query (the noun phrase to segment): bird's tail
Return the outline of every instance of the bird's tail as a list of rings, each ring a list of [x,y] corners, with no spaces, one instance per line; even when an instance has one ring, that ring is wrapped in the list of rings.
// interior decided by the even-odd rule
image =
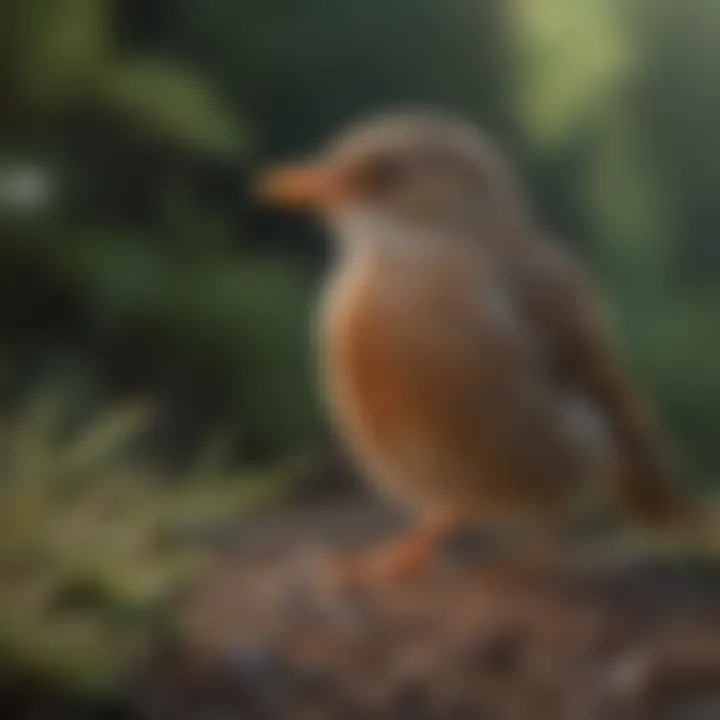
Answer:
[[[632,481],[623,483],[621,499],[626,510],[641,528],[653,536],[662,537],[670,543],[670,547],[676,548],[693,555],[697,555],[720,560],[720,507],[717,502],[706,500],[702,501],[668,484],[659,483],[656,478],[651,482],[644,481],[643,476],[637,476]]]
[[[623,459],[623,466],[615,478],[615,496],[628,515],[644,530],[652,534],[671,536],[679,541],[682,546],[720,557],[720,507],[713,503],[695,498],[675,482],[679,475],[677,459],[650,414],[637,397],[627,394],[623,400],[625,410],[616,428]]]
[[[634,521],[648,530],[685,530],[703,524],[706,514],[700,503],[681,490],[664,481],[655,473],[637,472],[637,469],[620,478],[616,490],[621,505]]]
[[[716,500],[712,499],[703,504],[697,513],[694,522],[686,528],[687,538],[692,550],[716,561],[720,561],[720,509]]]

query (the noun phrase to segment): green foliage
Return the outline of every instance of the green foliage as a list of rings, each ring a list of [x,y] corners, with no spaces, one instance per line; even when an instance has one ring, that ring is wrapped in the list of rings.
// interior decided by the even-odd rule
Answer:
[[[634,47],[621,21],[622,0],[548,0],[542,3],[522,0],[513,7],[513,28],[516,45],[515,64],[518,76],[520,118],[526,130],[539,142],[556,146],[570,141],[603,114],[608,102],[617,101],[633,70]]]
[[[624,355],[641,385],[655,402],[664,424],[675,438],[683,469],[684,480],[691,484],[717,487],[717,473],[720,466],[720,452],[717,441],[717,409],[720,405],[720,385],[717,374],[719,349],[715,336],[720,299],[717,292],[699,292],[674,296],[672,303],[668,303],[666,292],[639,289],[634,292],[616,285],[613,292],[614,326]]]
[[[121,678],[152,640],[169,629],[168,602],[196,571],[203,554],[198,548],[179,542],[176,533],[187,523],[205,525],[227,520],[272,499],[285,486],[273,477],[245,477],[241,483],[210,456],[187,471],[180,486],[175,486],[147,471],[147,464],[137,461],[137,444],[149,416],[145,408],[136,405],[103,414],[84,424],[72,423],[57,403],[42,398],[14,417],[5,417],[0,441],[0,658],[85,689],[98,689]]]
[[[195,259],[170,256],[140,239],[111,237],[105,242],[94,233],[87,243],[79,243],[74,258],[64,251],[68,279],[94,299],[96,316],[111,328],[149,328],[162,345],[163,358],[170,354],[182,359],[186,367],[209,377],[220,375],[226,408],[239,436],[247,433],[277,447],[298,447],[310,434],[317,422],[310,386],[313,379],[307,350],[311,309],[310,281],[286,260],[247,253],[236,257],[229,253],[202,253]]]
[[[146,130],[161,142],[200,152],[231,156],[243,150],[243,142],[235,119],[227,112],[215,91],[189,68],[183,68],[170,61],[139,59],[116,63],[106,71],[98,87],[98,101],[109,110],[122,112],[129,122]]]
[[[109,5],[103,0],[5,0],[0,17],[0,37],[5,91],[11,98],[34,111],[50,111],[73,101],[93,84],[97,73],[109,59],[110,41]]]
[[[133,361],[147,368],[171,368],[175,383],[186,384],[190,396],[203,395],[217,408],[212,424],[235,423],[240,440],[275,452],[308,439],[317,423],[308,381],[305,330],[310,302],[305,273],[284,258],[233,249],[235,238],[248,235],[244,228],[232,227],[226,218],[233,210],[208,207],[194,184],[194,172],[226,173],[249,154],[249,130],[225,100],[216,83],[168,55],[131,53],[120,47],[110,22],[112,8],[106,0],[81,0],[64,14],[56,0],[12,1],[6,7],[9,44],[0,69],[0,88],[15,98],[22,122],[9,123],[0,142],[11,162],[0,181],[0,258],[9,277],[17,267],[43,279],[30,285],[41,296],[5,299],[6,306],[16,306],[25,346],[35,344],[33,325],[40,318],[23,312],[30,306],[51,314],[56,308],[42,297],[43,287],[52,284],[68,295],[66,311],[75,314],[96,335],[96,346],[109,355],[115,347],[137,342],[137,337],[151,337]],[[89,380],[101,398],[114,392],[107,375],[124,373],[119,360],[91,366]],[[138,205],[147,210],[128,228],[128,217]],[[19,187],[29,179],[44,187]],[[102,202],[111,209],[97,213]],[[70,361],[85,366],[84,357]]]

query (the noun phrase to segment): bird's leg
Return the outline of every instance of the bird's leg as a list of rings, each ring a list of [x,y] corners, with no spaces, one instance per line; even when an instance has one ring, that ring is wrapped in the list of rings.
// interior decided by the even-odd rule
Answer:
[[[458,527],[459,522],[455,515],[448,513],[437,513],[426,518],[411,532],[406,534],[387,545],[355,557],[344,558],[334,563],[330,570],[331,580],[342,585],[366,586],[378,583],[409,580],[419,575],[438,553],[444,541],[450,537]]]

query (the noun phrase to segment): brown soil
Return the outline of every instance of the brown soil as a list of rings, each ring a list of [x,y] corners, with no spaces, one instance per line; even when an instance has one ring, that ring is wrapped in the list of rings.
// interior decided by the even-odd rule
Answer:
[[[686,562],[639,559],[557,572],[517,570],[500,558],[482,560],[476,556],[445,558],[418,580],[349,593],[322,583],[322,553],[339,552],[350,544],[372,544],[396,526],[392,517],[353,502],[344,506],[317,506],[263,521],[239,533],[185,609],[186,625],[195,639],[193,649],[161,658],[143,689],[141,715],[150,719],[381,718],[476,718],[532,720],[671,720],[720,718],[720,573],[708,566]]]

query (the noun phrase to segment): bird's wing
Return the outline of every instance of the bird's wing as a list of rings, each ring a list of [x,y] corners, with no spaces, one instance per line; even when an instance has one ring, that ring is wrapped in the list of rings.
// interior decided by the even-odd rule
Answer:
[[[656,425],[655,420],[631,381],[627,377],[613,349],[598,302],[584,274],[567,255],[554,246],[543,245],[518,258],[510,272],[515,296],[528,320],[541,336],[562,376],[602,410],[611,430],[619,454],[621,471],[613,480],[619,500],[638,519],[650,525],[684,523],[690,510],[688,504],[672,487],[675,476],[674,460],[668,452],[668,445]]]

